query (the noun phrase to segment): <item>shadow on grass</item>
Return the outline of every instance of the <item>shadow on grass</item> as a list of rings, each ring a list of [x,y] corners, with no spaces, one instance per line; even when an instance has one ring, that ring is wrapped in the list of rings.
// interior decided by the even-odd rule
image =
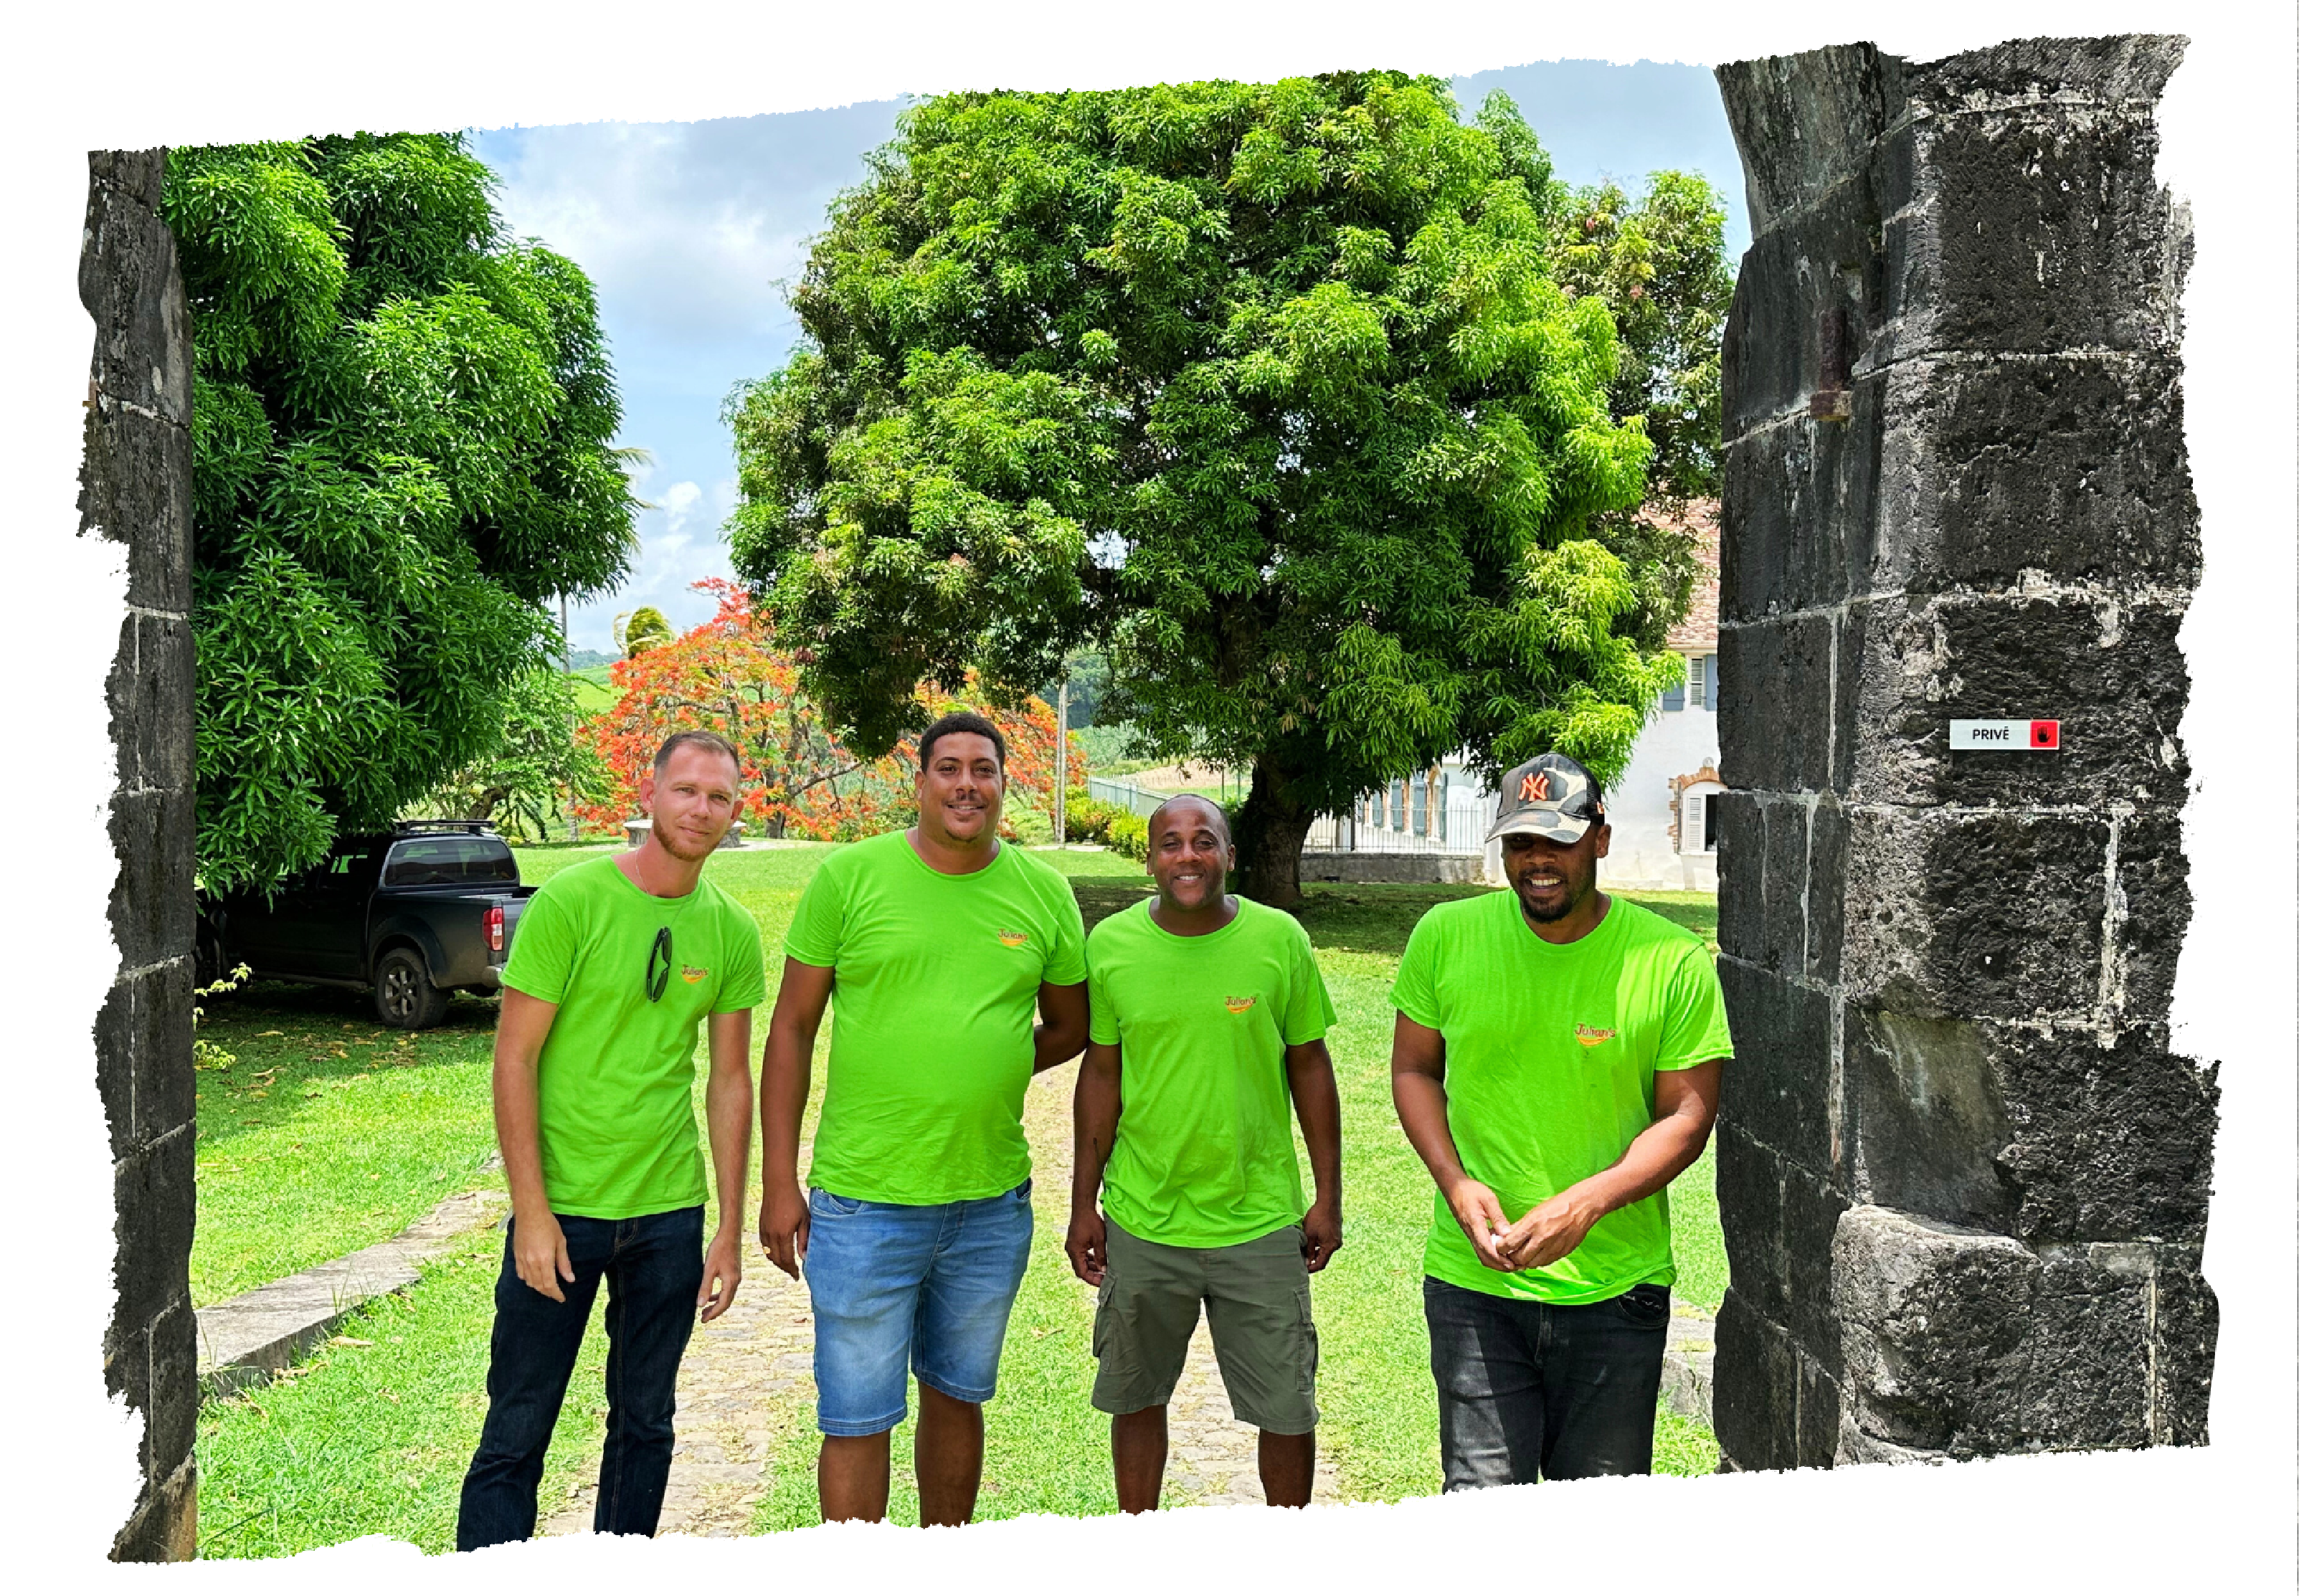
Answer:
[[[352,1079],[382,1071],[459,1066],[491,1054],[497,1000],[455,994],[442,1024],[416,1033],[396,1031],[382,1025],[361,993],[261,980],[241,992],[202,999],[201,1037],[236,1055],[228,1070],[200,1069],[197,1087],[202,1141],[285,1121],[300,1111],[303,1089]]]

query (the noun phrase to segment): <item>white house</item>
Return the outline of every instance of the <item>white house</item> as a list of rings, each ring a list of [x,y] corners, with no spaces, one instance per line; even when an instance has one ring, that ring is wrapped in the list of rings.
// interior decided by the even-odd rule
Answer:
[[[1700,569],[1685,620],[1667,635],[1667,647],[1685,659],[1685,682],[1664,696],[1638,740],[1628,771],[1606,796],[1614,831],[1608,856],[1600,867],[1600,882],[1628,889],[1715,890],[1714,819],[1708,798],[1724,790],[1718,774],[1717,689],[1718,535],[1717,507],[1713,500],[1693,504],[1685,521],[1697,538]]]
[[[1714,819],[1708,798],[1724,790],[1718,775],[1717,699],[1718,525],[1715,501],[1695,501],[1682,523],[1694,534],[1699,567],[1686,619],[1668,634],[1665,645],[1685,660],[1685,681],[1664,695],[1639,736],[1628,771],[1606,794],[1614,834],[1608,856],[1599,868],[1600,883],[1628,889],[1715,890]],[[1481,856],[1484,880],[1502,881],[1498,846],[1481,842],[1496,812],[1497,796],[1457,756],[1358,802],[1351,815],[1321,817],[1312,827],[1304,852],[1330,872],[1345,855],[1357,855],[1369,872],[1348,879],[1457,879],[1452,872],[1407,868],[1404,856]]]

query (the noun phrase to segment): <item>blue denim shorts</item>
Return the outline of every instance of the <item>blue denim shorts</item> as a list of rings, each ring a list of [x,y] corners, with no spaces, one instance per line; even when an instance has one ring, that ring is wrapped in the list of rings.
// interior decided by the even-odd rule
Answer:
[[[809,1234],[804,1268],[815,1319],[814,1358],[818,1426],[826,1435],[859,1436],[887,1431],[908,1417],[908,1374],[959,1401],[981,1403],[992,1397],[1007,1323],[1027,1262],[1033,1222],[1027,1179],[1011,1191],[989,1198],[925,1206],[851,1200],[816,1187],[809,1191]]]

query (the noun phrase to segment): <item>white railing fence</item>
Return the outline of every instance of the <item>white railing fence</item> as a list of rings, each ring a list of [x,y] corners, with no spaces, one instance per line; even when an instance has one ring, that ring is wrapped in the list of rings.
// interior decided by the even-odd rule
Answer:
[[[1498,797],[1456,780],[1435,788],[1441,801],[1432,806],[1426,785],[1416,781],[1402,795],[1395,786],[1388,793],[1358,802],[1352,814],[1321,815],[1313,821],[1303,848],[1310,853],[1479,855],[1484,850],[1484,837],[1497,812]],[[1091,777],[1085,782],[1090,796],[1146,818],[1172,794],[1111,778]],[[1242,799],[1232,794],[1232,806]]]

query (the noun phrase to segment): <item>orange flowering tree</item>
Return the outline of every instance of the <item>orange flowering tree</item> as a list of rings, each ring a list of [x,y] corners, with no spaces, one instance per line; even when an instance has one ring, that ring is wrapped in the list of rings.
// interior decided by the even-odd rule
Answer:
[[[909,823],[917,760],[915,739],[905,739],[883,758],[863,759],[831,735],[797,683],[801,658],[776,644],[770,616],[754,608],[745,587],[720,577],[693,584],[717,600],[717,613],[694,629],[610,667],[618,703],[577,727],[577,742],[597,755],[610,773],[602,800],[574,806],[592,825],[616,826],[638,813],[638,785],[662,740],[681,730],[710,730],[728,738],[743,757],[743,821],[770,835],[844,841]],[[1000,708],[924,688],[919,698],[931,715],[970,707],[987,715],[1007,738],[1008,795],[1049,808],[1053,788],[1055,720],[1051,708],[1034,696],[1015,708]],[[1084,764],[1074,735],[1070,753],[1071,781],[1082,781]]]

